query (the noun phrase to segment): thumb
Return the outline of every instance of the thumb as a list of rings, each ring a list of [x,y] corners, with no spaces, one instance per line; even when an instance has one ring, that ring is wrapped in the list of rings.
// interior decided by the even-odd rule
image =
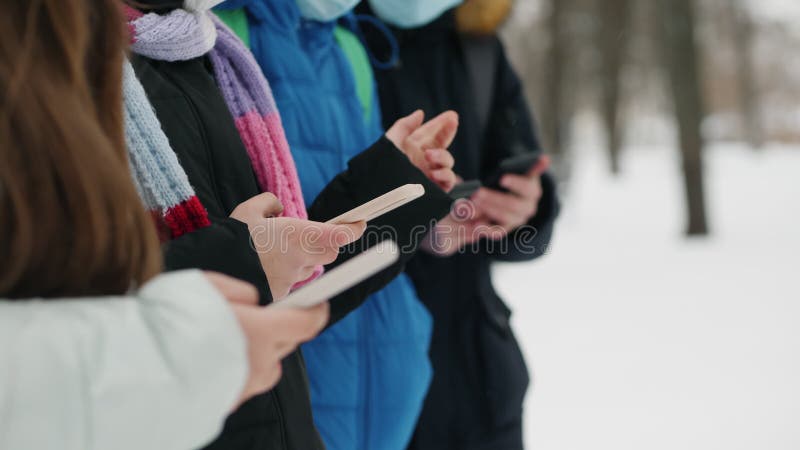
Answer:
[[[269,192],[264,192],[252,198],[257,201],[258,208],[265,218],[274,217],[278,216],[284,211],[284,207],[278,198],[273,194]]]
[[[446,111],[433,118],[427,125],[430,124],[434,126],[436,133],[434,137],[434,146],[438,148],[449,148],[455,138],[458,131],[458,114],[454,111]]]
[[[531,177],[539,177],[550,168],[551,164],[551,158],[547,155],[542,155],[532,169],[530,170],[529,175]]]
[[[386,137],[397,147],[400,148],[404,140],[412,133],[421,126],[424,120],[424,112],[421,110],[416,110],[411,114],[396,121],[386,133]]]
[[[445,111],[418,128],[413,132],[418,142],[422,143],[424,149],[435,148],[447,149],[452,143],[457,133],[459,122],[459,115],[454,111]]]
[[[272,314],[276,320],[272,327],[276,335],[283,339],[290,341],[294,344],[305,342],[316,336],[328,322],[330,313],[328,301],[310,308],[298,308],[274,309],[268,308],[264,310],[267,314]]]
[[[335,227],[331,232],[331,241],[336,247],[341,247],[357,240],[362,236],[366,228],[366,223],[362,221],[357,223],[336,225]]]

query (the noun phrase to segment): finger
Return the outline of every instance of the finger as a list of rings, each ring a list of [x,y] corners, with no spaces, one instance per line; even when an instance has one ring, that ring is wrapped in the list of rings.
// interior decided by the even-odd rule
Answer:
[[[301,221],[302,227],[300,231],[298,240],[302,248],[315,254],[319,254],[328,250],[332,249],[336,250],[341,247],[358,239],[362,236],[366,227],[366,223],[362,221],[350,224],[332,224],[309,221]]]
[[[550,168],[551,164],[551,158],[547,155],[542,155],[532,169],[526,174],[530,177],[539,177],[543,174]]]
[[[479,204],[479,206],[483,211],[486,217],[496,224],[505,227],[512,228],[523,223],[522,216],[514,212],[493,204]]]
[[[215,289],[231,303],[247,305],[258,305],[259,296],[256,288],[252,284],[215,272],[203,272],[206,278]]]
[[[300,343],[301,342],[281,342],[277,343],[274,349],[275,357],[281,361],[287,357],[297,349]]]
[[[421,148],[425,149],[432,148],[447,148],[452,144],[457,132],[459,121],[458,114],[453,111],[446,111],[425,123],[408,136],[408,139]]]
[[[280,215],[284,211],[284,207],[278,198],[273,194],[269,192],[264,192],[266,193],[262,193],[264,203],[263,212],[265,218],[275,217]]]
[[[265,192],[253,197],[249,201],[253,202],[257,210],[258,214],[266,218],[274,217],[279,215],[283,212],[284,208],[279,199],[273,194],[269,192]]]
[[[507,229],[502,226],[494,224],[489,224],[487,221],[475,226],[473,233],[478,239],[483,238],[494,240],[498,240],[501,239],[507,235]]]
[[[331,231],[330,239],[327,241],[337,248],[344,246],[361,238],[366,228],[366,222],[361,221],[356,223],[348,224],[334,225]]]
[[[306,266],[300,269],[299,270],[297,277],[298,282],[300,283],[308,281],[316,272],[318,265],[309,265],[311,266]],[[327,259],[320,258],[319,265],[324,265],[329,264],[333,261],[327,261]],[[337,259],[334,255],[333,260]]]
[[[452,168],[455,162],[454,158],[448,150],[444,149],[429,149],[425,151],[426,160],[430,163],[432,167],[437,169],[444,168]]]
[[[298,315],[298,319],[294,322],[294,327],[291,333],[285,335],[287,339],[282,339],[277,344],[277,351],[281,360],[291,353],[301,344],[309,341],[316,337],[329,322],[330,314],[329,303],[325,302],[310,308],[294,309],[295,315]]]
[[[327,301],[321,304],[310,308],[295,308],[277,309],[267,308],[263,309],[273,315],[273,327],[274,335],[279,337],[279,341],[298,344],[313,339],[322,329],[327,323],[329,319],[329,306]]]
[[[416,130],[421,126],[424,120],[424,112],[421,110],[416,110],[411,114],[396,121],[386,133],[386,136],[396,147],[401,148],[403,141]]]
[[[488,217],[493,221],[504,226],[510,226],[522,224],[526,221],[531,209],[530,202],[513,195],[489,190],[489,188],[478,192],[474,200],[476,204],[483,212]]]
[[[520,197],[537,202],[540,195],[539,181],[538,177],[534,178],[529,178],[528,176],[524,176],[512,174],[505,174],[500,181],[500,185]]]
[[[524,213],[532,207],[531,202],[516,195],[482,187],[476,193],[473,199],[478,205],[487,205],[499,207],[501,209],[520,213]]]
[[[436,121],[440,122],[440,127],[435,137],[434,143],[436,147],[447,148],[451,145],[457,133],[459,122],[459,115],[454,111],[446,111],[432,120],[432,123]]]
[[[338,259],[339,255],[339,249],[338,245],[333,247],[326,247],[323,251],[316,254],[314,260],[316,264],[324,266],[332,263]],[[309,277],[312,274],[308,274]],[[302,279],[308,279],[307,278]]]
[[[445,192],[449,192],[456,184],[456,175],[452,170],[448,169],[439,169],[431,172],[430,176]]]

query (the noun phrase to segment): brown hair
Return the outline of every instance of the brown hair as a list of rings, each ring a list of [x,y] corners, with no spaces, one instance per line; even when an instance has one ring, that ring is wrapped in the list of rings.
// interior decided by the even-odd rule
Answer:
[[[160,270],[161,260],[152,220],[144,209],[131,180],[124,143],[122,100],[122,60],[128,39],[118,0],[28,0],[3,2],[0,8],[0,265],[0,298],[52,297],[121,294],[146,281]]]

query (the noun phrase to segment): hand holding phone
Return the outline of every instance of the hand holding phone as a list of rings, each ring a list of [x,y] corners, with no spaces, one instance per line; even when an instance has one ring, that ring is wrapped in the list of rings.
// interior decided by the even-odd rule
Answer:
[[[549,159],[546,155],[539,158],[522,158],[510,160],[514,163],[501,164],[500,173],[496,178],[495,189],[480,189],[472,198],[480,214],[491,224],[500,226],[504,231],[509,232],[526,223],[536,215],[542,193],[541,175],[546,171],[549,165]],[[530,161],[535,162],[525,170],[521,169],[529,165]]]
[[[273,303],[268,307],[275,308],[310,308],[322,303],[334,296],[366,279],[396,262],[399,257],[399,250],[395,242],[391,240],[381,242],[355,257],[349,260],[305,286],[291,293],[283,299]]]
[[[508,158],[501,161],[494,173],[485,180],[484,185],[491,189],[503,192],[508,192],[508,190],[500,185],[500,181],[505,174],[525,175],[530,172],[533,167],[536,166],[540,159],[539,155],[531,153],[521,155]]]

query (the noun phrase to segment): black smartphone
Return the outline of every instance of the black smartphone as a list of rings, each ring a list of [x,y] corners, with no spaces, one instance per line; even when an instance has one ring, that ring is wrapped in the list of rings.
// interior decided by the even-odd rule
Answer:
[[[452,190],[449,192],[449,196],[454,199],[457,200],[471,197],[473,193],[479,189],[482,185],[481,180],[467,180],[460,183],[454,186]]]
[[[499,165],[495,172],[489,177],[485,179],[484,184],[488,188],[504,192],[508,192],[508,190],[500,186],[500,181],[503,175],[510,173],[520,175],[525,175],[539,162],[540,155],[529,153],[504,159]]]

